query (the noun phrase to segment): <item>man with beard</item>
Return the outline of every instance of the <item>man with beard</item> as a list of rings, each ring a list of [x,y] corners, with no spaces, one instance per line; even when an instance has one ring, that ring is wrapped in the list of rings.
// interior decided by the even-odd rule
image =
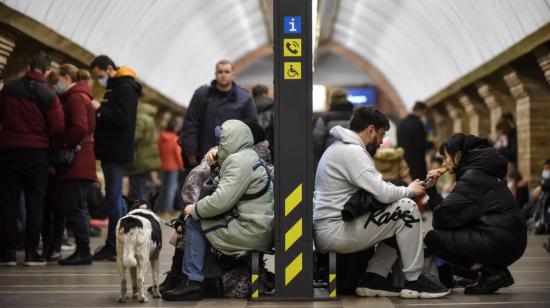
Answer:
[[[398,187],[388,182],[384,182],[380,173],[376,170],[372,159],[381,143],[386,131],[390,128],[388,118],[377,109],[372,107],[361,107],[355,110],[350,123],[350,130],[337,125],[329,132],[336,140],[322,155],[316,174],[314,198],[314,238],[316,247],[322,252],[334,251],[338,253],[347,254],[362,251],[378,245],[356,289],[356,294],[360,296],[400,296],[406,298],[435,298],[447,295],[450,291],[430,280],[421,274],[424,258],[421,220],[418,208],[413,200],[409,199],[425,193],[425,188],[421,180],[415,180],[407,187]],[[365,213],[345,223],[341,213],[346,203],[360,190],[368,192],[382,205],[379,209]],[[396,287],[387,282],[386,278],[397,257],[397,251],[382,241],[396,237],[396,239],[403,265],[403,272],[406,280],[404,288]]]

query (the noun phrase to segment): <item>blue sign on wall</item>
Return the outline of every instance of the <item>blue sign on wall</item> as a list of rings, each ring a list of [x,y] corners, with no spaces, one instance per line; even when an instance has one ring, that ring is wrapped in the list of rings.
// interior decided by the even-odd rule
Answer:
[[[348,94],[347,99],[356,106],[367,106],[376,104],[376,92],[375,88],[371,87],[350,87],[345,89]]]
[[[287,34],[300,34],[301,32],[301,16],[285,16],[284,19],[284,33]]]

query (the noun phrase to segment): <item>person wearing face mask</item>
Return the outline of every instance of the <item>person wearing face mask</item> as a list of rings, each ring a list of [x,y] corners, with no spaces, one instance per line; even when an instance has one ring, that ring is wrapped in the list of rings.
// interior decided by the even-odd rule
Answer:
[[[134,160],[134,148],[137,108],[139,98],[142,92],[141,85],[137,84],[135,71],[128,67],[117,67],[111,58],[103,54],[94,59],[90,65],[92,75],[106,91],[101,104],[95,101],[91,101],[96,109],[96,128],[94,136],[95,140],[94,149],[96,157],[100,160],[105,179],[106,201],[109,214],[109,220],[108,233],[105,245],[94,254],[94,260],[114,260],[116,256],[115,226],[118,221],[126,212],[125,204],[122,197],[122,184],[125,168],[131,165]]]
[[[332,251],[344,254],[359,252],[376,246],[376,250],[355,291],[358,296],[400,296],[404,298],[438,298],[448,294],[449,290],[434,282],[421,273],[424,260],[422,238],[422,222],[417,205],[411,198],[424,194],[425,190],[421,180],[412,181],[407,187],[399,187],[384,181],[374,165],[373,158],[384,137],[385,133],[390,127],[388,118],[377,109],[372,107],[359,107],[354,111],[349,130],[338,125],[331,129],[330,133],[336,140],[329,146],[322,156],[317,169],[315,180],[314,205],[314,213],[313,217],[315,246],[322,253]],[[367,191],[385,207],[366,213],[348,222],[343,221],[342,212],[346,203],[361,189]],[[397,251],[382,241],[393,237],[396,238],[403,265],[403,270],[406,281],[403,289],[387,283],[386,278],[397,258]]]
[[[481,273],[477,284],[465,288],[465,294],[487,294],[496,292],[498,289],[512,285],[514,281],[508,267],[522,256],[526,247],[527,240],[526,225],[519,208],[505,181],[507,162],[490,144],[487,140],[471,135],[455,134],[439,147],[439,153],[445,156],[444,165],[448,171],[456,174],[456,186],[445,199],[441,198],[434,187],[438,179],[445,170],[438,169],[430,171],[427,175],[430,180],[428,186],[429,202],[434,210],[433,215],[433,229],[426,234],[424,241],[428,248],[437,256],[456,266],[476,271]]]
[[[87,70],[80,69],[70,64],[62,64],[57,71],[57,82],[54,86],[62,101],[66,120],[65,129],[58,141],[58,146],[65,148],[77,148],[76,154],[70,166],[66,167],[56,167],[56,179],[60,184],[62,202],[68,226],[74,233],[77,247],[73,254],[59,261],[59,265],[88,265],[92,263],[89,244],[90,218],[86,203],[86,197],[92,183],[97,180],[96,175],[95,155],[93,150],[94,144],[93,134],[95,129],[95,110],[92,104],[92,94],[88,82],[90,75]]]
[[[423,179],[427,171],[426,155],[426,151],[430,149],[431,145],[428,141],[426,126],[426,119],[427,105],[421,102],[417,102],[413,108],[413,113],[408,115],[399,125],[397,132],[398,146],[404,149],[404,157],[410,169],[410,174],[413,179]]]
[[[21,192],[25,195],[26,220],[25,253],[25,265],[29,266],[40,265],[46,265],[46,260],[37,252],[42,225],[44,201],[48,179],[48,151],[50,139],[62,133],[65,125],[63,110],[59,100],[55,93],[46,86],[46,79],[50,73],[52,64],[49,55],[44,52],[40,52],[32,56],[29,70],[22,79],[7,82],[0,93],[0,171],[0,233],[3,237],[0,241],[0,265],[11,266],[16,266],[16,244],[17,228],[16,221]]]

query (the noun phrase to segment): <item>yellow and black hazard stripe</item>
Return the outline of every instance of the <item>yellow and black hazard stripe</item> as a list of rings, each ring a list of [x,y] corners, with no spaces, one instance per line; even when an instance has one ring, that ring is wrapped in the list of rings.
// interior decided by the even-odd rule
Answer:
[[[293,246],[303,235],[303,218],[299,217],[293,221],[282,224],[290,227],[285,230],[284,245],[285,253],[289,253],[289,251]],[[288,286],[293,280],[296,277],[303,271],[303,255],[301,251],[289,258],[290,262],[285,265],[285,271],[284,275],[285,279],[285,286]],[[302,199],[303,193],[302,188],[302,184],[300,184],[285,198],[284,211],[285,220],[289,218],[288,216],[302,204]]]
[[[336,262],[337,264],[336,252],[331,251],[330,253],[329,251],[329,274],[328,293],[330,298],[336,298],[337,294],[336,275]]]

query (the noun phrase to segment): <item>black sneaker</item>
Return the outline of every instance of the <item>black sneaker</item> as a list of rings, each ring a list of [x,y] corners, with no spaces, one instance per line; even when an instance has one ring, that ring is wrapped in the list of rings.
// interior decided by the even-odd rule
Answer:
[[[400,296],[401,288],[393,286],[392,284],[383,277],[375,273],[365,272],[362,276],[355,291],[358,296],[367,297],[389,297]]]
[[[481,276],[479,282],[475,285],[466,287],[463,294],[472,295],[490,294],[495,292],[501,288],[510,286],[515,283],[508,269],[499,270],[483,267],[481,270]]]
[[[412,299],[419,298],[425,299],[436,298],[440,298],[445,296],[449,294],[451,290],[438,283],[433,281],[423,274],[422,273],[416,281],[406,281],[404,287],[401,291],[400,296],[403,298],[408,298]]]
[[[0,266],[16,266],[16,251],[9,251],[6,253],[2,253],[0,256]]]
[[[116,261],[116,248],[105,245],[95,251],[95,253],[92,258],[95,261],[100,261],[107,260]]]
[[[28,251],[26,252],[24,265],[27,266],[45,266],[47,263],[46,259],[41,256],[36,250],[32,250],[34,251]]]

